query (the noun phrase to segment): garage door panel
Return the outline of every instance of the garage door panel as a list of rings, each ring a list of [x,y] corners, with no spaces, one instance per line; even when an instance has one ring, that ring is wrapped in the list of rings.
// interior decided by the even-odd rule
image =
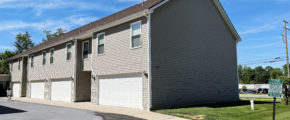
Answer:
[[[72,91],[71,87],[72,89],[71,85],[72,85],[71,81],[54,81],[50,84],[52,84],[51,87],[51,100],[56,101],[60,101],[71,102],[71,89]]]
[[[136,76],[138,77],[126,77],[110,78],[100,79],[100,96],[99,101],[100,105],[109,105],[114,106],[125,107],[134,108],[143,109],[142,100],[143,97],[142,92],[143,88],[142,83],[142,77]]]
[[[44,84],[46,83],[42,82],[39,82],[35,83],[31,83],[31,98],[40,99],[44,99]]]
[[[20,83],[13,83],[13,85],[12,92],[14,93],[12,93],[13,97],[20,97]]]

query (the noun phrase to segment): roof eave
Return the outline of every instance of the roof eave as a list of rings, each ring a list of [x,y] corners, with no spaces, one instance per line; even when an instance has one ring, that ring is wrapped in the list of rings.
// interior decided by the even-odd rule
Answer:
[[[220,0],[212,0],[218,10],[220,14],[223,18],[228,27],[233,35],[236,41],[239,42],[241,41],[241,38],[234,26],[226,13],[224,9],[219,1]]]
[[[6,60],[10,61],[23,57],[29,56],[29,54],[35,53],[35,52],[50,48],[54,46],[68,42],[75,39],[85,39],[91,37],[95,33],[103,30],[106,29],[122,24],[130,21],[147,15],[151,11],[148,9],[146,9],[144,10],[131,15],[115,21],[108,24],[102,25],[104,26],[99,26],[95,28],[79,34],[65,39],[47,46],[40,49],[35,50],[30,52],[25,53],[22,55],[18,57],[12,57]]]

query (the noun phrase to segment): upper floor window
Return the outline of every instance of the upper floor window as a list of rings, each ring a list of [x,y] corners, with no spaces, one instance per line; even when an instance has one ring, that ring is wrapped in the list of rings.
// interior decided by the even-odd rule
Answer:
[[[83,41],[83,59],[87,59],[88,58],[89,50],[89,41],[85,41],[84,43]]]
[[[18,70],[22,69],[21,68],[21,59],[18,59]]]
[[[131,26],[131,48],[136,48],[141,47],[141,21],[137,21],[139,22],[132,23]]]
[[[46,63],[46,51],[43,51],[42,54],[43,60],[42,61],[42,65],[45,65]]]
[[[105,35],[106,34],[102,33],[98,35],[98,54],[103,54],[104,52],[104,44],[105,38],[104,40]]]
[[[72,47],[71,43],[68,43],[66,47],[67,47],[67,53],[66,60],[71,60],[71,47]]]
[[[30,63],[31,61],[31,68],[35,67],[34,66],[34,56],[32,54],[30,59],[31,59]]]
[[[50,49],[50,64],[54,63],[54,49]]]

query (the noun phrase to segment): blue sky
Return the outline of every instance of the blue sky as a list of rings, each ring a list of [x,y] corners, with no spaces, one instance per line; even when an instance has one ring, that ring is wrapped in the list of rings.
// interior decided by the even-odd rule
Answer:
[[[31,33],[32,39],[36,44],[40,43],[42,38],[46,36],[41,32],[44,30],[50,30],[54,31],[58,28],[61,27],[67,30],[71,30],[111,14],[135,4],[143,0],[0,0],[0,51],[9,50],[13,49],[13,43],[15,40],[16,33],[27,31]],[[269,66],[280,67],[285,63],[285,61],[273,63],[262,63],[277,57],[285,58],[285,53],[284,46],[281,35],[283,31],[283,24],[282,20],[285,19],[290,21],[290,12],[289,8],[290,4],[290,0],[220,0],[222,4],[229,16],[240,35],[243,41],[238,44],[238,60],[240,64],[242,64],[253,67],[261,65],[264,66],[271,65]]]

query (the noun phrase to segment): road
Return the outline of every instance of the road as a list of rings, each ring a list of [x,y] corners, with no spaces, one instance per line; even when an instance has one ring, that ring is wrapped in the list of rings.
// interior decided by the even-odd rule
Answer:
[[[127,116],[123,115],[108,113],[99,113],[91,111],[76,109],[61,107],[52,106],[39,104],[30,103],[15,101],[0,100],[0,119],[3,120],[117,120],[121,119],[126,120],[143,120],[143,119],[131,117],[132,116]]]
[[[272,98],[274,97],[270,97],[267,95],[262,95],[248,94],[240,94],[240,97],[245,98]]]

